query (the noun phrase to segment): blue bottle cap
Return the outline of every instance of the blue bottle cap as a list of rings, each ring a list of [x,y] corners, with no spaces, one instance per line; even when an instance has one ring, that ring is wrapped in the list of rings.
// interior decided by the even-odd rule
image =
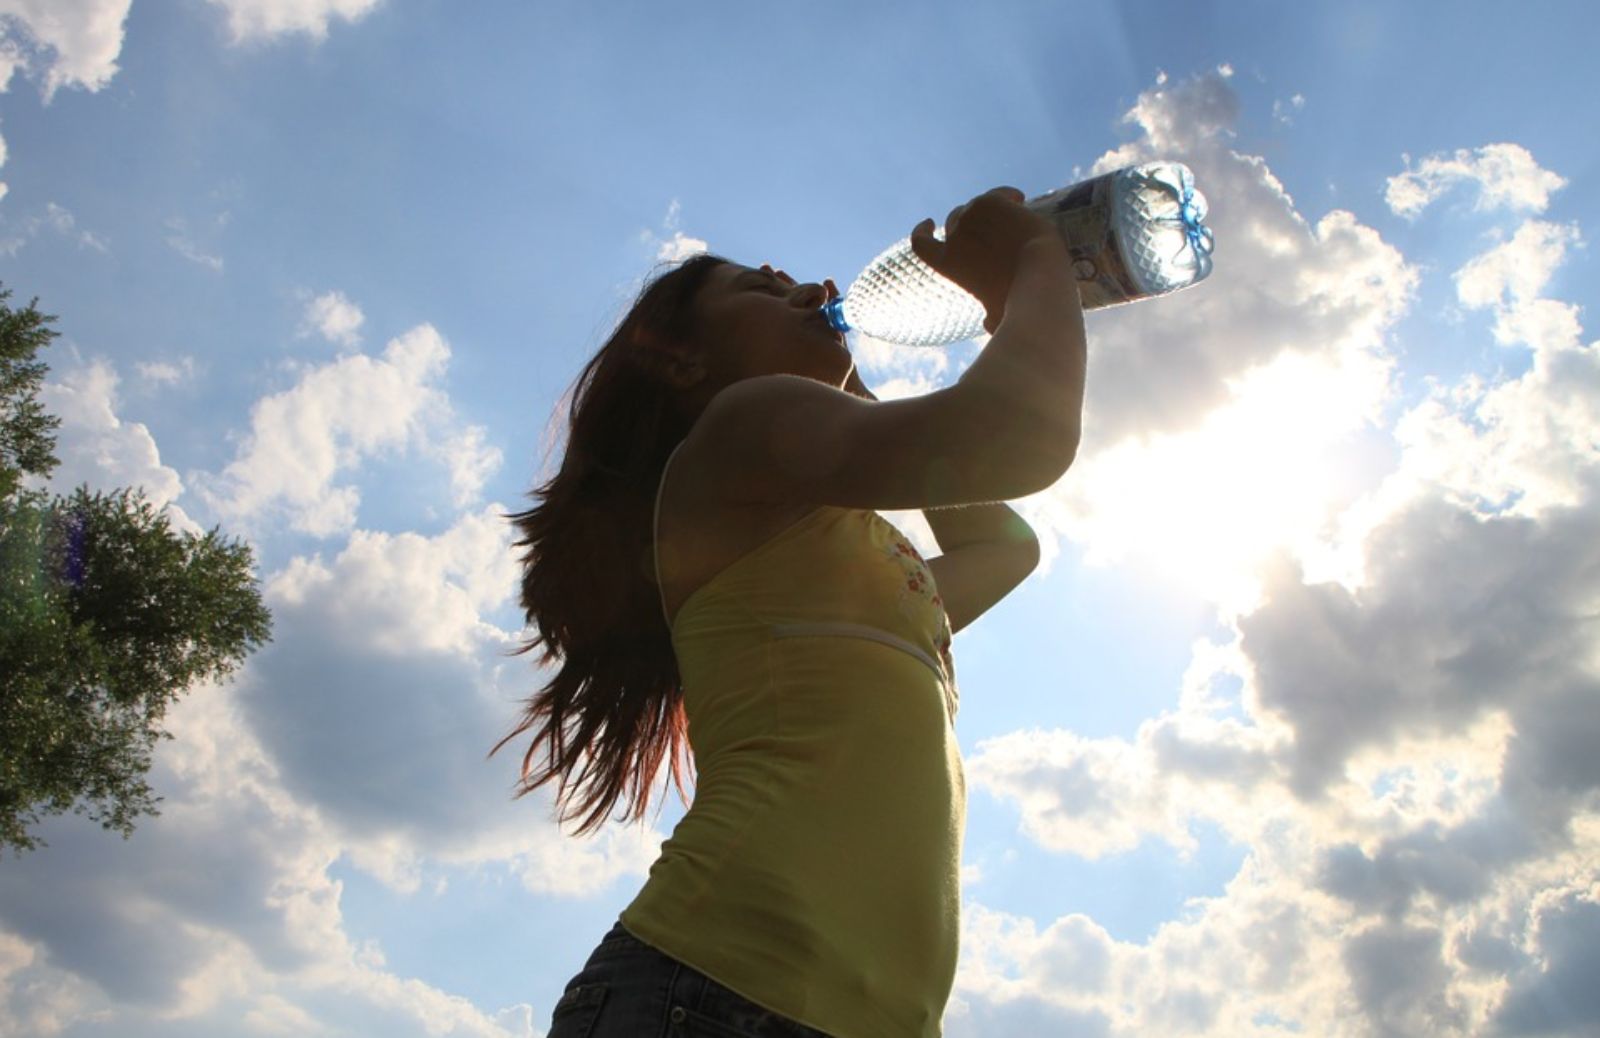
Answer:
[[[823,305],[821,309],[832,327],[841,333],[845,333],[851,330],[843,314],[843,297],[836,297]]]

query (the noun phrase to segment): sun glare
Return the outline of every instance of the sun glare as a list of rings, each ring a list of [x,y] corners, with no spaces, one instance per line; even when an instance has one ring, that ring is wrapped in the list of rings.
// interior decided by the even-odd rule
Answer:
[[[1350,445],[1385,393],[1386,367],[1368,357],[1336,359],[1288,356],[1246,375],[1233,385],[1233,400],[1188,433],[1127,442],[1094,457],[1056,492],[1066,534],[1084,546],[1090,564],[1128,564],[1153,570],[1192,593],[1203,595],[1231,614],[1249,610],[1257,600],[1260,571],[1269,558],[1283,551],[1301,559],[1322,547],[1332,520],[1363,488],[1362,464],[1352,461]]]

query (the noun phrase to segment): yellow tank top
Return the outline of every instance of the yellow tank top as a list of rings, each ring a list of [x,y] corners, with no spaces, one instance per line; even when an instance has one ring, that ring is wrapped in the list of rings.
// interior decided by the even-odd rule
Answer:
[[[758,1004],[838,1038],[937,1038],[956,969],[960,911],[959,862],[966,803],[964,775],[953,725],[958,703],[947,618],[926,563],[896,528],[873,511],[820,507],[724,569],[685,600],[672,626],[697,774],[693,802],[662,847],[642,890],[619,916],[628,932]]]

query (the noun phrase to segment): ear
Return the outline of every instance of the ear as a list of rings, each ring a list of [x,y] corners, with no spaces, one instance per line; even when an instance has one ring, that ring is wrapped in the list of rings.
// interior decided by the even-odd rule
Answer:
[[[664,378],[676,389],[685,390],[693,388],[705,379],[708,373],[705,365],[698,355],[686,352],[668,351],[660,359],[660,371]]]
[[[636,336],[635,341],[642,352],[644,364],[656,375],[675,389],[682,390],[692,389],[707,377],[708,371],[699,351],[689,346],[644,340],[642,336]]]

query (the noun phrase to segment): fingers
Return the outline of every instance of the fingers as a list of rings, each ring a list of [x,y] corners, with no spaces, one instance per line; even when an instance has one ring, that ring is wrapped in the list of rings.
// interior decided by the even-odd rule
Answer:
[[[1021,191],[1013,187],[1003,186],[994,188],[951,210],[944,221],[944,238],[947,242],[955,233],[961,221],[974,206],[983,207],[987,205],[990,197],[1020,203],[1026,198]]]
[[[910,235],[910,243],[913,253],[926,264],[934,266],[943,253],[944,244],[933,237],[935,225],[931,218],[926,218],[915,226]]]

